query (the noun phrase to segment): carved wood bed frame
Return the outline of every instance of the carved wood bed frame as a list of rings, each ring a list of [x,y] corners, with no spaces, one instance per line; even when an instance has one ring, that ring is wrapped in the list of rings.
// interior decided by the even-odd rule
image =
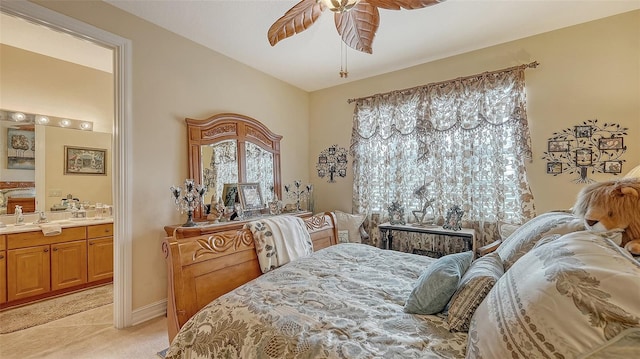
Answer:
[[[168,289],[167,317],[169,341],[171,342],[181,327],[199,310],[213,300],[262,274],[254,246],[252,234],[249,230],[240,228],[211,233],[185,238],[174,231],[173,236],[165,238],[162,246],[167,265]],[[337,244],[337,231],[334,213],[326,213],[303,219],[313,241],[314,251]]]

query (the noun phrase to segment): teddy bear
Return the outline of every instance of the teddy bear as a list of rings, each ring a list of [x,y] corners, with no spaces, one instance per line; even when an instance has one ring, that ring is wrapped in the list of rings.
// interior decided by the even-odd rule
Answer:
[[[640,255],[640,178],[622,178],[622,179],[593,183],[583,188],[579,193],[573,209],[574,214],[584,218],[587,229],[596,231],[613,230],[623,230],[620,245],[634,255]]]

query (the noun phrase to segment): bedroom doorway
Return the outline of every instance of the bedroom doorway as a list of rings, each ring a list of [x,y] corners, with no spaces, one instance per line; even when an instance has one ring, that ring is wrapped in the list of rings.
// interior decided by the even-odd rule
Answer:
[[[127,194],[131,185],[130,174],[127,164],[132,162],[127,150],[130,146],[131,120],[131,41],[43,7],[26,1],[0,2],[0,11],[4,14],[23,19],[33,24],[45,27],[52,31],[60,32],[111,50],[113,54],[114,119],[112,141],[112,190],[113,196],[114,242],[113,309],[113,325],[117,328],[123,328],[132,325],[131,292],[131,230],[129,221],[131,204]]]

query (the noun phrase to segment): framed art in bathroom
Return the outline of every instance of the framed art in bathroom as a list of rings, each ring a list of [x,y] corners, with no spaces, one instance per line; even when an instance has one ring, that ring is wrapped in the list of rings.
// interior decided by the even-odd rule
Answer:
[[[64,175],[106,175],[106,149],[86,148],[82,147],[64,146]]]

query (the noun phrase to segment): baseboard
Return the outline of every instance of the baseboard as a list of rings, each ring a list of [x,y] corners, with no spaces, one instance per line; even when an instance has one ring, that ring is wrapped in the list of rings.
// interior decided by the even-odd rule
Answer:
[[[136,325],[155,318],[166,315],[167,305],[167,299],[162,300],[137,309],[132,311],[131,322],[132,320],[131,326]]]

